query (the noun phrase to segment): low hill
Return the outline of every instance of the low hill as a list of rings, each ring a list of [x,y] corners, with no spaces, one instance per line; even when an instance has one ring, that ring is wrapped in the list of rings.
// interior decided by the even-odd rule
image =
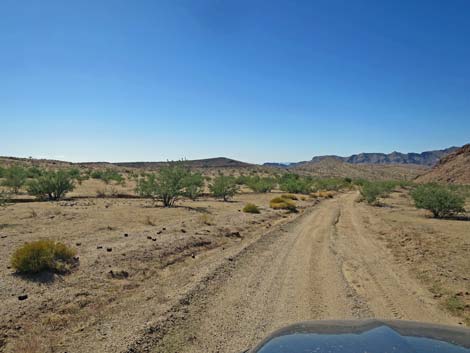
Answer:
[[[417,182],[427,183],[428,182],[448,183],[461,184],[470,184],[470,144],[467,144],[447,156],[442,158],[430,171],[421,176],[416,179]]]
[[[328,158],[324,158],[319,161],[305,163],[292,168],[292,171],[302,173],[308,173],[308,174],[320,177],[339,177],[362,178],[372,180],[386,180],[390,179],[401,180],[411,180],[424,173],[429,169],[426,166],[406,164],[408,165],[390,165],[368,164],[356,164],[348,163],[334,157],[330,157]]]
[[[183,161],[184,165],[185,165],[191,168],[243,168],[252,167],[253,165],[251,164],[235,160],[223,157],[216,157],[218,158],[213,158],[194,160],[187,160]],[[167,163],[168,162],[120,162],[112,164],[120,167],[141,168],[147,169],[151,169],[158,168]]]

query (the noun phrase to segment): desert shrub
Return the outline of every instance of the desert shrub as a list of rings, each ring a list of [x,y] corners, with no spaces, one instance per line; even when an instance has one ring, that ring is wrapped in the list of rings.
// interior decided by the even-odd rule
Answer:
[[[19,166],[12,166],[3,171],[3,175],[4,181],[3,179],[2,185],[8,188],[10,188],[13,193],[18,194],[19,190],[25,183],[27,178],[27,174],[25,169]]]
[[[40,176],[44,173],[44,171],[36,166],[31,166],[25,170],[27,178],[36,178]]]
[[[249,180],[250,182],[251,177],[249,176],[244,175],[240,175],[235,179],[235,183],[238,185],[248,185]]]
[[[292,212],[296,212],[297,210],[295,203],[292,200],[281,197],[274,197],[270,202],[270,207],[274,209],[284,209]]]
[[[110,169],[106,169],[104,170],[98,170],[92,171],[90,175],[92,179],[97,179],[102,180],[105,184],[109,184],[112,180],[113,181],[119,184],[124,182],[124,177],[118,172],[114,170]]]
[[[12,255],[11,262],[12,267],[21,273],[36,273],[47,270],[57,272],[62,272],[68,270],[73,261],[76,252],[62,243],[49,240],[40,240],[28,243],[27,243],[16,250]]]
[[[249,188],[256,192],[264,193],[269,192],[275,187],[276,183],[276,182],[273,178],[265,177],[262,178],[258,176],[253,176],[255,177],[247,178],[247,179],[245,183]]]
[[[370,181],[363,181],[360,191],[362,196],[367,203],[372,204],[378,204],[378,198],[387,196],[391,192],[392,192],[397,185],[396,182],[390,181],[378,181],[374,182]]]
[[[217,198],[221,198],[225,201],[232,197],[236,194],[238,190],[238,186],[235,181],[235,178],[227,176],[221,174],[217,176],[209,186],[210,191],[212,192],[213,196]]]
[[[149,197],[162,202],[164,207],[172,207],[178,198],[185,195],[186,187],[185,182],[191,175],[188,169],[180,162],[169,162],[166,166],[162,167],[157,174],[149,174],[138,180],[136,190],[139,195],[143,197]]]
[[[243,211],[243,212],[248,213],[259,214],[260,212],[259,208],[255,204],[249,203],[248,203],[244,206]]]
[[[411,195],[417,208],[431,211],[434,217],[439,218],[448,217],[461,212],[465,212],[464,206],[465,204],[465,198],[444,186],[432,184],[426,184],[416,187],[411,193]]]
[[[184,186],[184,195],[190,199],[192,200],[196,200],[202,193],[204,188],[204,177],[199,173],[187,173],[189,174],[185,177],[183,182]]]
[[[1,166],[0,167],[0,178],[3,178],[3,176],[5,172],[5,168]]]
[[[72,191],[75,186],[72,177],[66,171],[60,170],[58,171],[50,171],[46,172],[41,176],[29,182],[27,186],[28,193],[41,199],[58,200],[62,198],[68,192]]]
[[[290,193],[298,193],[307,194],[311,191],[312,185],[311,180],[307,178],[304,178],[296,174],[284,174],[279,180],[279,188],[283,191]]]

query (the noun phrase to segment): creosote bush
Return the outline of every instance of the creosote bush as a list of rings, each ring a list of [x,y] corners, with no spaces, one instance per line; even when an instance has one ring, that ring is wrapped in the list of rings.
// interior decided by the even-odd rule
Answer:
[[[2,171],[4,181],[3,179],[2,185],[10,189],[13,193],[17,194],[22,186],[25,184],[27,177],[27,173],[25,169],[19,166],[12,166]]]
[[[44,172],[42,176],[32,180],[27,184],[28,193],[41,199],[55,200],[59,200],[64,197],[66,193],[72,191],[75,186],[72,178],[68,172],[61,170],[57,171],[52,171]]]
[[[249,188],[255,192],[265,193],[269,192],[276,186],[276,182],[273,178],[265,177],[262,178],[258,176],[255,176],[251,177],[246,177],[244,184],[248,186]],[[238,184],[238,180],[237,178],[237,182]]]
[[[442,218],[451,216],[465,211],[464,207],[465,203],[465,198],[452,190],[444,186],[433,184],[425,184],[417,187],[411,192],[416,208],[430,210],[435,218]]]
[[[221,174],[216,177],[213,181],[213,183],[209,185],[209,188],[215,198],[223,198],[224,201],[228,201],[228,199],[232,197],[237,193],[238,189],[235,178],[230,176],[226,176]]]
[[[261,213],[257,205],[250,203],[248,203],[244,206],[243,211],[243,212],[248,213],[257,214]]]
[[[63,272],[68,271],[73,263],[76,252],[75,250],[68,247],[62,243],[49,240],[40,240],[28,243],[27,243],[16,250],[12,256],[11,260],[11,264],[18,272],[30,274],[37,273],[44,271]]]
[[[295,203],[292,200],[281,197],[274,197],[270,202],[270,207],[274,209],[283,209],[287,210],[291,212],[296,212],[297,210]]]
[[[184,166],[182,162],[169,162],[166,166],[162,167],[157,174],[148,174],[138,180],[136,190],[139,195],[143,197],[149,197],[162,202],[164,207],[172,207],[179,197],[186,196],[195,199],[201,194],[204,183],[202,175],[192,173]]]

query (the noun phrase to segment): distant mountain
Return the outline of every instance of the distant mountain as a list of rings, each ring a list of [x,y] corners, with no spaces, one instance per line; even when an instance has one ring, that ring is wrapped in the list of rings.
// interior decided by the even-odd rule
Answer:
[[[344,157],[333,155],[316,156],[311,159],[312,160],[307,162],[287,163],[265,163],[264,165],[276,167],[288,168],[295,167],[305,163],[316,163],[328,159],[334,159],[353,164],[377,164],[392,165],[394,164],[399,165],[408,164],[428,166],[433,166],[443,157],[453,152],[459,148],[457,147],[450,147],[450,148],[439,150],[428,151],[420,153],[407,153],[393,152],[388,154],[382,153],[365,153],[355,154],[348,157]]]
[[[223,157],[212,158],[195,160],[184,160],[183,164],[191,168],[244,168],[254,166],[251,164],[247,163]],[[118,162],[113,164],[120,167],[141,168],[147,168],[151,169],[160,167],[166,164],[168,162]]]
[[[400,180],[411,180],[424,173],[430,168],[426,166],[413,164],[402,165],[396,164],[355,164],[346,162],[336,156],[326,157],[296,165],[295,167],[289,169],[297,173],[303,173],[319,177],[340,177],[361,178],[371,180],[387,180],[391,179]]]
[[[459,184],[466,184],[470,185],[470,144],[467,144],[448,155],[440,159],[440,160],[430,171],[416,179],[416,181],[425,183],[430,182],[450,183]]]

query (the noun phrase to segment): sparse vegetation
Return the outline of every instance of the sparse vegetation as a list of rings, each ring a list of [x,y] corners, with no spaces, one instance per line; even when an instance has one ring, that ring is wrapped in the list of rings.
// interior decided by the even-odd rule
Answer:
[[[136,190],[138,194],[144,197],[149,197],[162,202],[164,207],[172,207],[178,198],[185,195],[189,187],[188,180],[192,179],[190,171],[180,162],[169,162],[167,166],[161,168],[158,174],[149,174],[138,180]]]
[[[292,200],[281,197],[274,197],[270,202],[270,207],[274,209],[282,209],[287,210],[291,212],[296,212],[297,208],[295,204]]]
[[[296,174],[284,174],[279,180],[279,188],[283,191],[290,193],[298,193],[307,194],[311,192],[312,186],[311,180],[300,176]]]
[[[361,181],[361,186],[360,191],[361,195],[366,202],[372,205],[378,205],[378,198],[387,196],[390,192],[394,190],[397,185],[394,181]]]
[[[70,265],[73,263],[73,259],[76,254],[75,250],[68,247],[62,243],[49,240],[39,240],[25,244],[16,250],[12,256],[11,261],[12,267],[21,273],[27,273],[31,274],[43,271],[64,272],[70,269]]]
[[[298,200],[298,197],[296,195],[292,194],[282,194],[281,197],[285,199],[296,200]]]
[[[244,206],[243,211],[243,212],[248,213],[257,214],[261,213],[257,205],[250,203],[248,203]]]
[[[3,179],[2,185],[10,189],[14,194],[18,194],[20,189],[25,183],[27,178],[27,174],[25,169],[16,165],[6,169],[2,172],[4,181]]]
[[[98,170],[92,171],[90,175],[92,179],[97,179],[102,180],[105,184],[109,184],[112,181],[117,182],[115,183],[120,184],[124,182],[124,177],[118,172],[114,170],[110,169],[107,169],[103,170]]]
[[[442,218],[451,216],[465,211],[464,207],[465,205],[465,201],[464,197],[444,186],[433,184],[425,184],[417,187],[411,192],[416,208],[430,210],[435,218]]]
[[[202,194],[204,187],[204,177],[199,173],[188,173],[183,182],[185,190],[184,191],[184,195],[190,199],[192,200],[196,200]]]
[[[27,186],[28,193],[41,199],[55,200],[59,200],[64,197],[66,193],[72,191],[75,186],[72,178],[68,172],[62,170],[57,171],[50,171],[46,172],[41,176],[29,182]]]
[[[245,180],[245,185],[246,185],[255,192],[266,193],[266,192],[270,192],[276,185],[276,181],[272,178],[266,177],[262,178],[258,176],[253,176],[255,177],[250,177]]]
[[[234,196],[238,192],[238,187],[235,181],[235,177],[226,176],[221,174],[217,176],[214,180],[212,184],[210,184],[209,188],[215,198],[223,198],[224,201],[228,201],[228,199]]]

